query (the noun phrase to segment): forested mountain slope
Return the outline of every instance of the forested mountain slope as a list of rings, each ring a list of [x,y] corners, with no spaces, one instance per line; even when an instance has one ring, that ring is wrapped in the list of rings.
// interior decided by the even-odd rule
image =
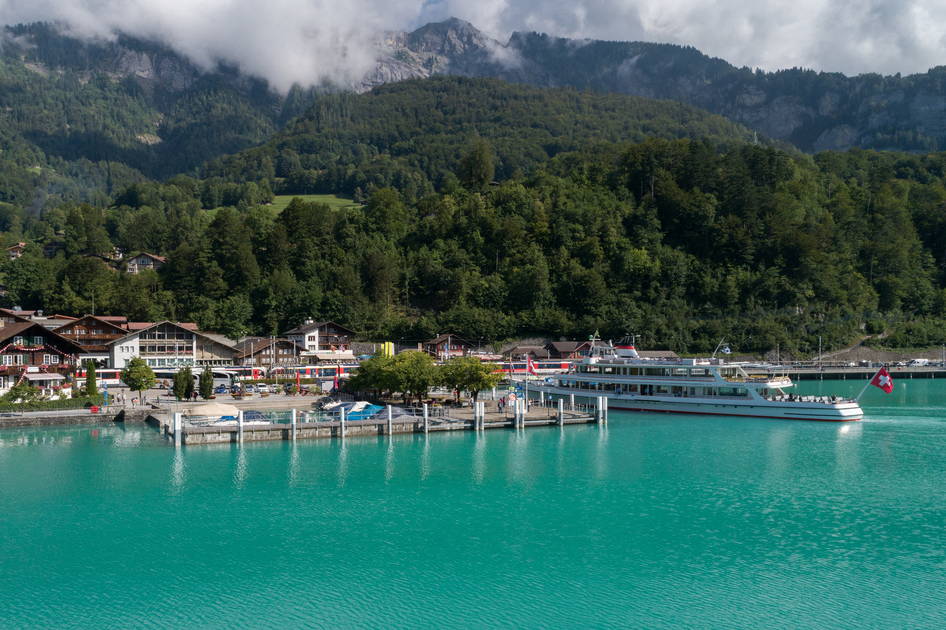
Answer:
[[[569,89],[539,89],[491,79],[473,79],[444,76],[380,86],[368,93],[326,95],[265,145],[211,162],[203,170],[203,175],[228,180],[268,181],[276,192],[297,194],[321,192],[361,193],[373,188],[393,186],[411,200],[431,191],[458,172],[461,156],[475,137],[488,140],[495,154],[495,177],[502,180],[518,172],[528,173],[558,154],[602,142],[641,141],[649,137],[706,139],[715,146],[728,146],[754,141],[754,133],[721,117],[678,103],[629,96],[579,92]]]
[[[676,100],[720,114],[770,137],[789,142],[807,152],[854,147],[924,151],[946,149],[946,67],[937,67],[926,73],[907,76],[860,75],[854,77],[795,68],[767,72],[735,67],[723,60],[709,57],[694,48],[666,44],[565,39],[538,33],[514,33],[505,44],[491,39],[466,22],[454,19],[424,26],[413,33],[391,34],[377,71],[366,80],[369,85],[405,78],[445,74],[493,77],[545,87],[569,87]]]
[[[120,313],[134,319],[186,319],[228,334],[277,334],[309,316],[339,321],[374,339],[423,339],[445,330],[482,342],[532,334],[579,337],[597,329],[606,337],[632,332],[644,333],[644,344],[705,353],[724,335],[737,351],[812,352],[820,335],[829,350],[861,334],[889,329],[916,344],[946,342],[946,157],[867,152],[825,153],[815,159],[764,147],[737,144],[721,152],[702,140],[650,140],[637,144],[601,142],[584,150],[563,153],[499,183],[493,183],[490,146],[480,137],[467,145],[457,177],[444,182],[439,192],[408,200],[391,187],[369,192],[364,206],[338,209],[297,199],[281,213],[247,203],[248,186],[178,177],[164,184],[141,183],[120,192],[111,208],[66,207],[30,221],[24,230],[30,243],[41,234],[63,233],[65,251],[50,259],[33,245],[22,258],[2,264],[7,303],[62,312],[88,312],[94,299],[98,313]],[[160,274],[118,274],[94,256],[116,246],[168,255]],[[209,189],[231,185],[235,207],[203,209]]]
[[[0,200],[38,208],[61,199],[105,201],[111,192],[133,181],[190,171],[208,159],[264,142],[279,126],[313,102],[314,90],[299,90],[286,97],[273,93],[264,82],[222,67],[215,72],[203,72],[181,56],[160,45],[120,36],[116,41],[84,41],[63,35],[50,25],[38,24],[5,29],[0,38]]]

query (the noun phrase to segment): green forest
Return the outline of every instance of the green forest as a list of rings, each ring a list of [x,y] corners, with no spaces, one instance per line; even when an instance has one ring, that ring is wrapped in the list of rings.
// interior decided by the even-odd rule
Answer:
[[[688,106],[634,97],[531,88],[485,79],[442,78],[389,85],[365,94],[328,94],[265,143],[162,180],[141,161],[73,159],[90,171],[75,175],[93,193],[36,202],[36,190],[3,181],[0,226],[4,244],[27,242],[26,254],[1,265],[4,304],[64,313],[124,314],[133,320],[188,320],[230,336],[278,334],[307,318],[336,320],[373,340],[420,340],[445,330],[483,344],[530,336],[583,338],[597,330],[605,338],[638,332],[645,347],[707,353],[725,336],[735,351],[810,354],[821,336],[828,350],[869,334],[888,333],[887,344],[918,345],[946,343],[946,155],[864,151],[804,155],[788,147],[760,142],[745,128]],[[64,157],[53,158],[6,127],[5,163],[41,179]],[[168,256],[159,273],[125,274],[115,251]],[[351,195],[350,207],[296,199],[275,207],[274,194]],[[87,112],[112,112],[113,105],[97,101]],[[124,115],[145,121],[144,112],[124,106]]]

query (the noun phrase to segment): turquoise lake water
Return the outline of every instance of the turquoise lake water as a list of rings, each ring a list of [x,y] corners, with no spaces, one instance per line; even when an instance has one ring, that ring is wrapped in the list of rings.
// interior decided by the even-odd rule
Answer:
[[[891,397],[872,389],[862,401],[868,418],[849,424],[612,413],[607,428],[592,426],[396,437],[173,449],[148,428],[92,427],[0,431],[0,627],[214,627],[469,627],[946,628],[946,381],[899,380]],[[857,393],[860,382],[803,383],[805,393]]]

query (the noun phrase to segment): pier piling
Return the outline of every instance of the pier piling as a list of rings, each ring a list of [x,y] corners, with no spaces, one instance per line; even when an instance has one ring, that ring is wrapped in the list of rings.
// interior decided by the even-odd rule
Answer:
[[[391,405],[387,405],[387,435],[393,435],[393,414]]]
[[[175,446],[180,446],[182,439],[182,413],[176,412],[173,416],[173,420],[174,440]]]
[[[429,433],[429,411],[428,404],[424,402],[423,407],[423,423],[424,431],[425,435]]]
[[[347,413],[345,408],[340,409],[340,435],[343,439],[346,434],[346,425]]]
[[[569,394],[569,406],[570,410],[574,411],[575,409],[575,395],[573,394]]]
[[[244,433],[244,414],[243,410],[239,410],[237,419],[238,423],[238,439],[241,443],[243,441]]]
[[[291,409],[291,437],[294,442],[297,438],[297,417],[298,413],[296,409]]]
[[[564,399],[559,398],[557,402],[557,422],[560,427],[564,427]]]

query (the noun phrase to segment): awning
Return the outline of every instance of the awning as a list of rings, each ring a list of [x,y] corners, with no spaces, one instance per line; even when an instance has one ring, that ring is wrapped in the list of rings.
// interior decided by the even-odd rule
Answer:
[[[54,381],[65,380],[65,377],[63,375],[55,373],[25,373],[25,378],[30,381]]]

